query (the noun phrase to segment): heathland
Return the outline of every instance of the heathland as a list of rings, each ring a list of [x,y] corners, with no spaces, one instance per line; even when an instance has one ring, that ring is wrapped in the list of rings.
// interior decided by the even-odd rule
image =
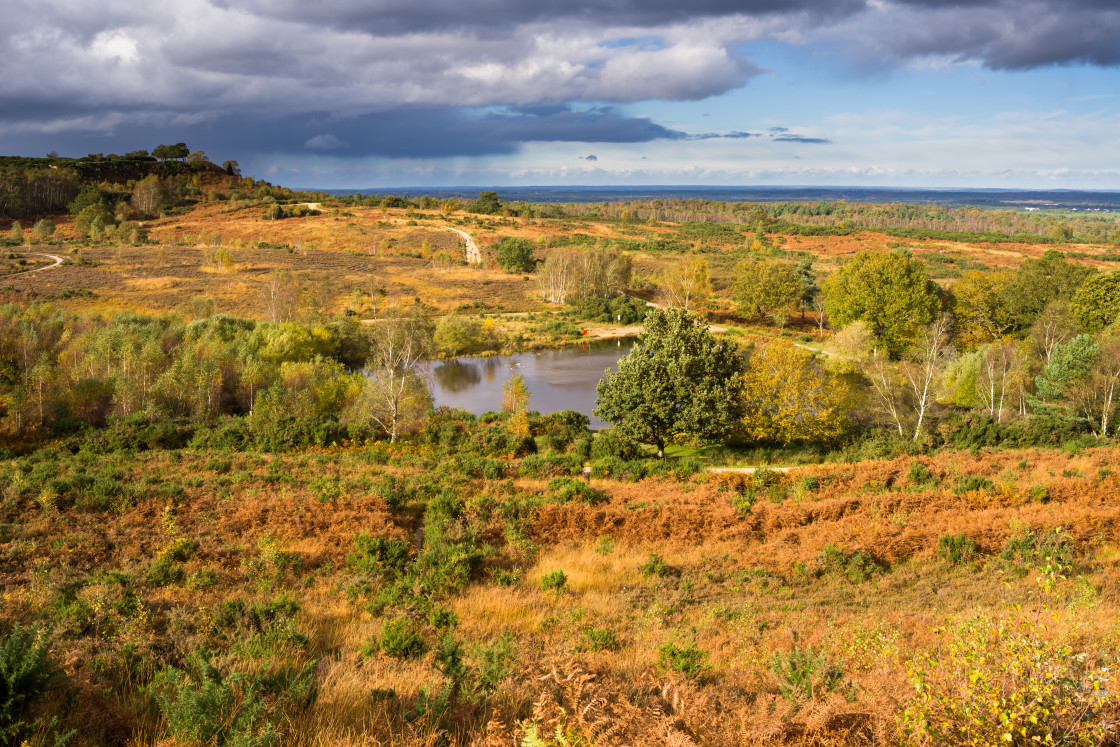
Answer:
[[[0,212],[5,222],[0,339],[3,450],[0,471],[0,742],[19,744],[359,745],[1116,744],[1120,720],[1115,690],[1120,452],[1114,443],[1120,378],[1120,223],[1113,214],[836,202],[735,203],[668,199],[557,205],[509,202],[489,191],[467,200],[300,193],[246,177],[180,144],[118,156],[0,162]],[[523,381],[510,379],[501,412],[432,411],[419,363],[434,357],[498,353],[641,332],[634,356],[600,386],[600,409],[614,425],[594,434],[581,412],[535,413]]]

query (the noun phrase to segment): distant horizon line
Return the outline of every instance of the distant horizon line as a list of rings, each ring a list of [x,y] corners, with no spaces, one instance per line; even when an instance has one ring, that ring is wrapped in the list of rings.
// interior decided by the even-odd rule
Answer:
[[[1027,187],[932,187],[908,186],[831,185],[680,185],[668,184],[618,185],[467,185],[448,186],[422,185],[367,187],[296,187],[304,191],[353,192],[384,192],[388,191],[411,192],[424,190],[433,191],[494,191],[507,190],[572,191],[793,191],[805,190],[826,191],[848,190],[855,191],[938,192],[998,193],[1102,193],[1109,194],[1120,193],[1120,188],[1077,188],[1061,187],[1049,188]]]

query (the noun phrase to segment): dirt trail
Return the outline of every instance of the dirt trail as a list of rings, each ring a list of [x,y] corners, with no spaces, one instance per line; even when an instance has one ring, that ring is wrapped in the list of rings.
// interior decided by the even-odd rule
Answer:
[[[55,260],[53,264],[33,269],[18,273],[20,275],[25,275],[52,269],[61,265],[64,260],[62,257],[56,255],[41,253],[35,253],[31,256],[37,256],[46,257]]]
[[[482,264],[482,259],[480,251],[473,239],[468,233],[460,229],[448,227],[448,229],[460,235],[466,246],[466,259],[469,264]]]

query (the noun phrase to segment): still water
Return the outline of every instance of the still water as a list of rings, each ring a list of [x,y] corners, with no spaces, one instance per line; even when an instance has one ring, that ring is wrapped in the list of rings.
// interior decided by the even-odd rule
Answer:
[[[608,424],[591,415],[595,405],[597,383],[606,371],[617,371],[617,361],[629,352],[632,345],[631,340],[604,340],[558,349],[507,356],[481,358],[469,357],[431,363],[427,371],[435,406],[446,405],[479,414],[500,409],[503,386],[512,375],[520,373],[524,378],[530,393],[529,408],[547,413],[570,409],[584,413],[591,418],[591,429],[603,428]]]

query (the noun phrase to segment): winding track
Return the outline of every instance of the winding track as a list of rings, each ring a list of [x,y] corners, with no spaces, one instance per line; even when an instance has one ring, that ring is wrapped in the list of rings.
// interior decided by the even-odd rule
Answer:
[[[466,259],[469,264],[482,264],[482,259],[480,251],[473,239],[467,232],[457,228],[447,227],[447,229],[455,232],[464,240],[466,247]]]
[[[46,257],[54,260],[54,264],[49,265],[21,272],[15,274],[23,275],[30,274],[47,270],[60,266],[64,260],[62,257],[56,255],[41,253],[34,253],[31,255]]]

